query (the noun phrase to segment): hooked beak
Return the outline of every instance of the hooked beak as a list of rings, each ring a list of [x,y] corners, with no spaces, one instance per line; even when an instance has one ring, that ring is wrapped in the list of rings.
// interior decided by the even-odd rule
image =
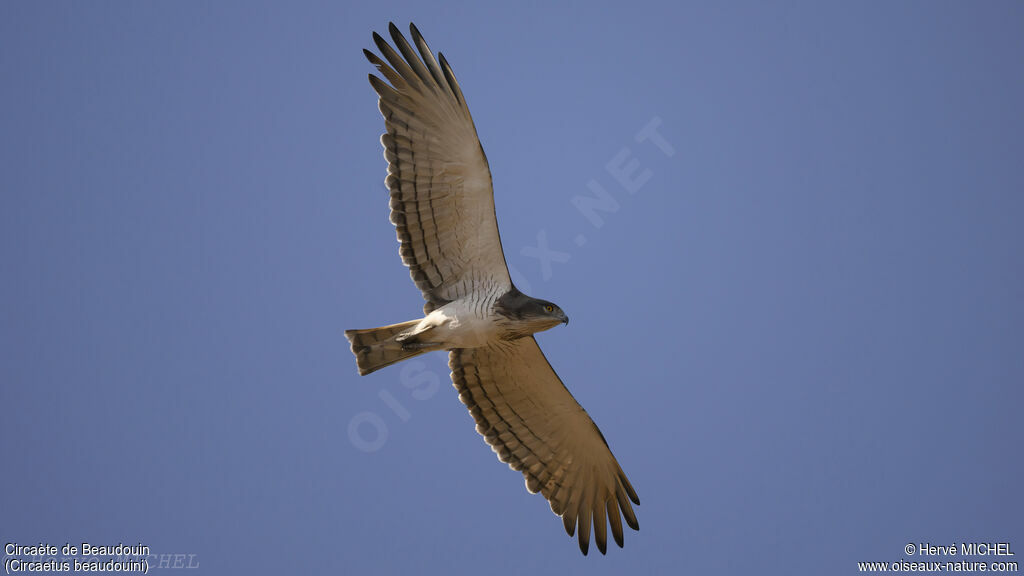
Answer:
[[[562,322],[564,325],[568,325],[569,321],[569,318],[564,312],[561,314]]]

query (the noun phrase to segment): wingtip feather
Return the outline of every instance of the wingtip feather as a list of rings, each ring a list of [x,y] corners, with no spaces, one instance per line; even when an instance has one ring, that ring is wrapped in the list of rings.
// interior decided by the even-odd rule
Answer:
[[[610,523],[613,537],[617,545],[621,548],[624,546],[624,537],[620,513],[614,499],[609,499],[606,503],[607,512],[607,516]]]
[[[591,511],[585,504],[580,511],[578,531],[579,546],[584,555],[587,555],[589,548],[591,529]]]
[[[594,507],[593,519],[594,533],[597,546],[602,555],[605,555],[607,551],[607,530],[606,507],[603,502]]]

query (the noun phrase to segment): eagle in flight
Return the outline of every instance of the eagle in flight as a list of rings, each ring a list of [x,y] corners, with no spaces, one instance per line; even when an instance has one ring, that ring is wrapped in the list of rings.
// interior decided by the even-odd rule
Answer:
[[[639,505],[638,497],[596,425],[571,395],[544,356],[532,334],[569,322],[566,314],[554,303],[525,295],[513,285],[502,250],[496,218],[490,170],[464,96],[443,53],[435,57],[414,25],[409,26],[415,50],[392,22],[388,28],[395,48],[375,32],[372,37],[384,60],[366,49],[363,53],[388,82],[369,74],[369,82],[378,95],[386,130],[381,139],[388,166],[386,185],[390,192],[390,220],[396,227],[402,259],[425,300],[423,318],[379,328],[346,331],[361,376],[427,351],[448,350],[452,381],[477,424],[476,429],[502,460],[523,474],[529,493],[541,492],[571,537],[575,532],[583,555],[590,549],[591,525],[598,549],[606,553],[608,524],[618,546],[624,545],[622,519],[636,531],[639,526],[630,501]]]

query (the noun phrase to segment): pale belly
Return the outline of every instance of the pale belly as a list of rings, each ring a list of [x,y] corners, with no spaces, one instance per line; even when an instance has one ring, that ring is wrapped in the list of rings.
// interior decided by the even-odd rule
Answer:
[[[422,333],[419,340],[442,344],[445,349],[482,347],[499,338],[498,328],[491,316],[483,316],[490,312],[490,306],[484,306],[479,312],[465,302],[457,301],[448,304],[432,312],[423,319],[416,331]]]

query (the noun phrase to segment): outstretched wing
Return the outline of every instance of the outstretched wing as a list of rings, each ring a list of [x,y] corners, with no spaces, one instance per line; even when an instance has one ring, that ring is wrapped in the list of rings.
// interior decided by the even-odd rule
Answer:
[[[598,428],[565,387],[544,356],[533,336],[511,341],[501,341],[484,348],[451,350],[449,360],[453,381],[476,422],[478,430],[502,461],[525,476],[527,489],[532,493],[541,492],[548,500],[554,513],[561,516],[566,530],[571,537],[578,528],[579,547],[584,554],[588,552],[592,522],[598,549],[606,553],[608,523],[618,546],[624,545],[620,511],[630,528],[639,529],[630,501],[640,504],[637,496]]]
[[[402,259],[426,300],[425,313],[471,292],[487,291],[501,294],[512,286],[502,249],[496,220],[490,171],[471,116],[453,72],[443,56],[437,61],[414,25],[410,27],[419,56],[392,22],[389,30],[397,51],[375,32],[373,38],[386,62],[370,51],[363,52],[390,84],[373,75],[369,75],[370,83],[379,96],[379,107],[385,119],[386,132],[381,139],[389,166],[386,185],[390,191],[391,222],[396,226]]]

